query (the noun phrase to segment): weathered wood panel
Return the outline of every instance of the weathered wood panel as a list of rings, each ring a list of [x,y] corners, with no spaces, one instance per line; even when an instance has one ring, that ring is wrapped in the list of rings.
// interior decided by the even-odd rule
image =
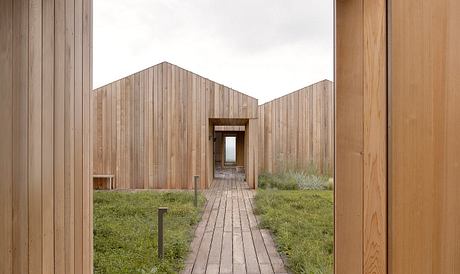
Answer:
[[[333,140],[333,95],[333,83],[327,80],[322,81],[259,106],[258,110],[259,144],[258,154],[259,160],[258,171],[275,172],[287,169],[306,169],[313,164],[321,173],[333,174],[334,151]]]
[[[257,100],[176,66],[165,62],[99,88],[92,93],[95,116],[92,122],[93,130],[94,174],[115,174],[115,188],[145,188],[184,189],[193,187],[192,175],[200,175],[202,189],[211,184],[213,177],[213,153],[212,140],[213,128],[210,124],[210,118],[217,122],[221,119],[226,122],[230,121],[240,126],[250,119],[257,119]]]
[[[460,76],[460,55],[458,48],[460,41],[460,2],[453,0],[428,0],[410,1],[392,1],[390,31],[390,70],[391,74],[390,93],[391,112],[390,155],[389,244],[389,270],[393,273],[460,273],[460,179]]]
[[[350,1],[336,1],[336,76],[336,136],[335,199],[335,273],[387,273],[386,207],[387,199],[387,182],[386,173],[387,149],[386,138],[387,116],[386,105],[387,96],[386,75],[386,0],[372,1],[354,0]]]
[[[2,87],[0,91],[0,124],[3,130],[0,134],[0,201],[1,205],[0,216],[0,273],[92,273],[92,191],[90,187],[90,113],[92,21],[92,2],[88,0],[22,0],[16,1],[6,0],[0,2],[0,79]]]

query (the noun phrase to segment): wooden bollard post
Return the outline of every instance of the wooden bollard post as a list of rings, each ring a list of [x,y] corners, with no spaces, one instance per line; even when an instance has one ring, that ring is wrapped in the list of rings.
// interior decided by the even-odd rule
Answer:
[[[199,177],[200,176],[196,175],[194,177],[194,204],[196,208],[198,205],[198,183]]]
[[[168,208],[166,207],[159,207],[158,210],[158,257],[159,259],[163,259],[164,255],[164,246],[163,225],[164,227],[163,216],[166,212],[167,213]]]

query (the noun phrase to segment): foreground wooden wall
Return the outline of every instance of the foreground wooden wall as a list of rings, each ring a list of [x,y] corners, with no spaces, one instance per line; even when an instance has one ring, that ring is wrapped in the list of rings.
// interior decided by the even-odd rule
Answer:
[[[333,116],[334,112],[333,105],[333,83],[327,80],[322,81],[259,106],[258,112],[259,120],[259,171],[276,172],[289,168],[306,169],[312,164],[322,173],[333,175],[334,148],[333,131],[334,121]]]
[[[454,0],[365,1],[361,0],[349,1],[336,1],[336,145],[335,223],[335,265],[337,273],[460,273],[460,187],[459,183],[460,171],[460,76],[460,55],[458,51],[460,40],[459,24],[460,4]]]
[[[91,79],[92,1],[88,0],[13,0],[1,0],[0,5],[0,125],[0,246],[0,273],[92,273],[92,192],[90,186],[90,99]]]
[[[115,188],[131,188],[142,189],[147,188],[184,189],[193,187],[192,178],[195,174],[200,175],[202,188],[209,186],[213,176],[212,136],[213,132],[209,119],[232,119],[245,120],[257,118],[257,100],[176,66],[165,62],[152,67],[97,89],[93,93],[93,106],[94,118],[92,122],[94,143],[94,174],[115,174]]]
[[[335,83],[336,91],[336,138],[335,193],[335,272],[355,274],[364,273],[387,273],[387,179],[386,175],[387,151],[387,127],[386,44],[386,0],[373,1],[363,0],[336,0],[336,59]],[[409,252],[413,249],[408,245],[405,251]],[[403,273],[418,273],[416,272],[399,272]]]
[[[391,80],[390,93],[391,113],[389,190],[389,270],[393,273],[460,273],[460,104],[460,55],[459,51],[460,39],[460,2],[455,0],[408,0],[404,1],[392,1],[391,9],[390,40],[390,62]]]

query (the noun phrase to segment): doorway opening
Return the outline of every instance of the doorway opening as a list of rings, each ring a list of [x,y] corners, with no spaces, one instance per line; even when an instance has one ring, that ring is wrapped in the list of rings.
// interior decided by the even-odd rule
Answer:
[[[224,137],[225,157],[224,156],[225,162],[223,163],[227,166],[232,165],[236,165],[236,152],[237,154],[236,145],[237,136],[233,135],[231,136],[226,136]]]
[[[213,179],[225,179],[246,181],[251,188],[255,188],[257,184],[256,181],[257,176],[256,167],[257,167],[256,160],[251,152],[255,150],[255,132],[257,128],[251,119],[233,118],[209,118],[210,137],[212,140],[212,163],[209,163],[212,168]]]
[[[214,158],[214,178],[227,179],[239,179],[246,180],[245,171],[245,136],[246,126],[226,126],[214,126],[214,152],[213,150]]]

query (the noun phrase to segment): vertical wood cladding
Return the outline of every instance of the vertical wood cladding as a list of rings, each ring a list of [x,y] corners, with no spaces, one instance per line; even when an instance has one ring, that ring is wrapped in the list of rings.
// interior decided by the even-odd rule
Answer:
[[[460,54],[458,50],[460,35],[458,28],[460,24],[460,2],[453,0],[425,0],[419,1],[410,0],[406,1],[391,1],[390,45],[390,72],[391,108],[390,156],[389,227],[389,272],[394,273],[460,273],[460,183],[460,73]]]
[[[258,112],[259,132],[259,171],[275,172],[290,168],[305,170],[312,164],[322,173],[333,174],[334,150],[333,130],[334,126],[333,83],[327,80],[322,81],[259,106]]]
[[[0,101],[0,125],[2,129],[0,136],[0,259],[0,273],[92,273],[92,193],[90,177],[91,162],[90,139],[90,98],[92,75],[92,0],[5,0],[0,2],[0,80],[1,84]]]

